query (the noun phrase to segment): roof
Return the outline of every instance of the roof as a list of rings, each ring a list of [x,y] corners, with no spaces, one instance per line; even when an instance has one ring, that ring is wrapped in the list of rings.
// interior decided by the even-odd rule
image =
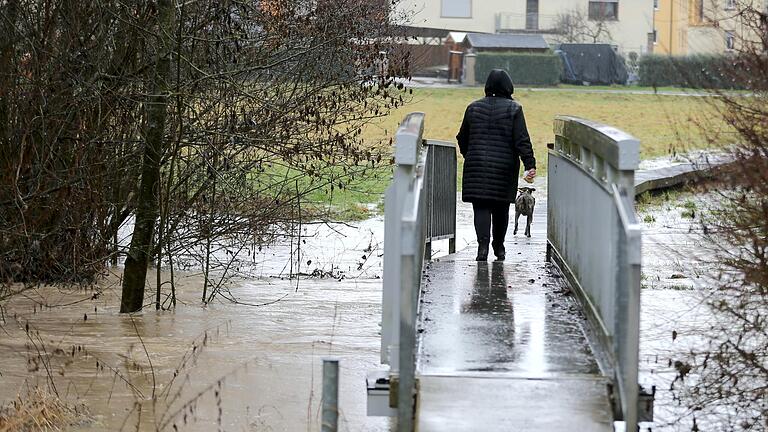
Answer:
[[[449,37],[456,43],[461,43],[463,42],[465,38],[467,33],[463,32],[460,32],[453,31],[449,32]]]
[[[495,34],[467,33],[466,40],[473,48],[497,48],[520,49],[548,49],[549,46],[541,34]]]

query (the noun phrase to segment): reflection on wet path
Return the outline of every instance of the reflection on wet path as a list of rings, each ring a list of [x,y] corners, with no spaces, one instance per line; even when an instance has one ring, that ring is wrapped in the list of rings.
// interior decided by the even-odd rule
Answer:
[[[561,278],[545,263],[542,247],[545,242],[545,232],[534,232],[533,240],[513,236],[507,245],[509,259],[505,262],[476,262],[471,260],[474,251],[466,251],[430,264],[423,299],[421,373],[453,373],[459,371],[484,371],[511,372],[533,376],[542,376],[555,373],[590,374],[599,373],[598,367],[583,331],[583,318],[575,301],[569,294]]]
[[[576,303],[567,293],[559,278],[553,275],[546,264],[479,263],[448,259],[432,265],[428,273],[429,282],[424,292],[424,315],[422,341],[422,372],[427,373],[466,371],[498,371],[524,373],[532,376],[556,372],[573,373],[598,373],[598,368],[582,328],[583,322]],[[531,274],[544,274],[530,283]]]
[[[586,323],[578,305],[556,270],[545,262],[546,240],[546,199],[539,199],[535,212],[531,238],[509,235],[506,242],[507,258],[505,262],[474,262],[475,250],[471,248],[429,264],[425,272],[419,326],[420,340],[417,367],[419,377],[418,428],[420,432],[524,430],[528,431],[579,430],[598,432],[612,431],[612,415],[606,384],[584,331]]]

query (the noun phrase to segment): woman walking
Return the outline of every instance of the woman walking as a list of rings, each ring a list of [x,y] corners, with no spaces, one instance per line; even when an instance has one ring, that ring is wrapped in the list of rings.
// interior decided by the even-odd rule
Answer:
[[[478,244],[477,261],[486,261],[491,243],[497,260],[505,260],[504,240],[509,222],[509,207],[516,197],[520,159],[524,164],[526,181],[532,181],[536,174],[535,167],[536,162],[521,105],[511,98],[515,88],[508,73],[500,69],[495,69],[490,72],[485,85],[485,97],[470,104],[466,110],[457,138],[460,151],[464,158],[462,201],[472,203],[474,212],[474,223]]]

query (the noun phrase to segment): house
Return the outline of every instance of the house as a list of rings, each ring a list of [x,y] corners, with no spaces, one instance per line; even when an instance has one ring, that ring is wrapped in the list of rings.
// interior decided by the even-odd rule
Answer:
[[[397,6],[396,15],[410,17],[407,25],[424,28],[436,28],[462,32],[489,33],[539,34],[551,45],[562,42],[575,43],[609,43],[621,52],[646,53],[653,44],[653,0],[436,0],[402,0]]]
[[[751,40],[757,40],[758,34],[739,12],[740,8],[749,5],[763,11],[768,11],[768,0],[654,0],[654,53],[671,55],[722,54],[738,48],[738,44]]]

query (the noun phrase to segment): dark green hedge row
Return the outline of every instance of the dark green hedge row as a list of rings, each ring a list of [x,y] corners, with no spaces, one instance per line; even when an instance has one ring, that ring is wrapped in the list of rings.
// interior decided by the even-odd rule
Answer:
[[[708,89],[744,89],[745,85],[737,80],[732,72],[733,64],[733,59],[723,56],[705,55],[681,56],[646,55],[639,60],[639,85],[644,86],[653,86],[657,87],[668,86]]]
[[[507,70],[515,84],[538,85],[555,85],[559,83],[560,75],[562,70],[561,61],[558,55],[554,54],[505,53],[478,53],[476,58],[475,75],[477,82],[483,83],[492,69],[501,68]]]

